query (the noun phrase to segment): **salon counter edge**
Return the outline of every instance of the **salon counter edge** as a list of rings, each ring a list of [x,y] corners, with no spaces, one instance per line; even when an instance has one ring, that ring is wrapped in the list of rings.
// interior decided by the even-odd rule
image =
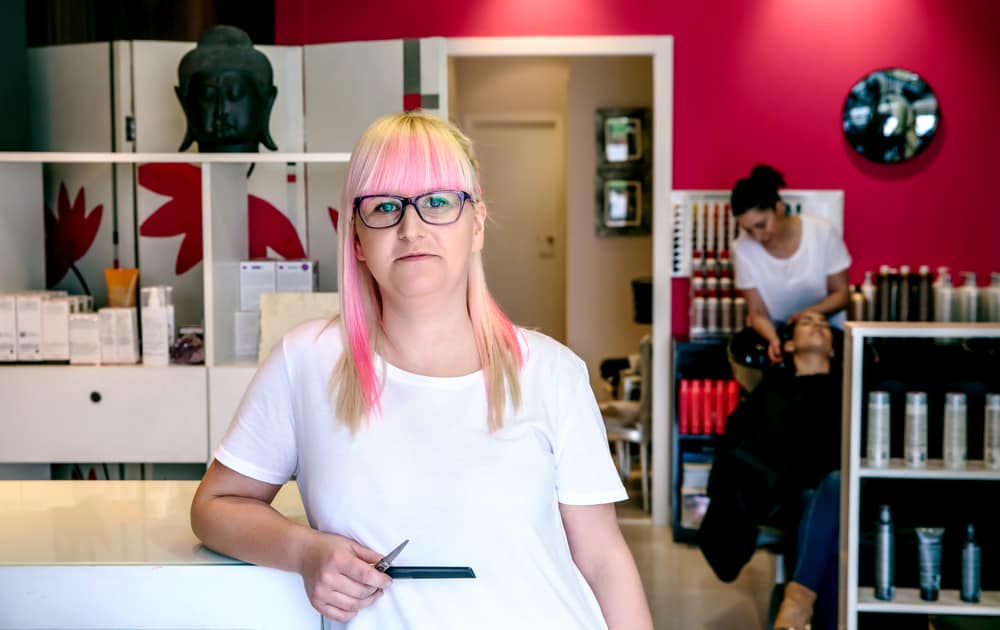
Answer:
[[[198,481],[0,481],[0,627],[9,630],[38,630],[55,627],[78,630],[115,627],[222,628],[240,627],[261,630],[293,628],[319,629],[322,622],[307,600],[299,574],[250,565],[208,550],[195,537],[189,525],[189,506]],[[295,521],[307,523],[296,484],[285,484],[273,503],[276,509]]]

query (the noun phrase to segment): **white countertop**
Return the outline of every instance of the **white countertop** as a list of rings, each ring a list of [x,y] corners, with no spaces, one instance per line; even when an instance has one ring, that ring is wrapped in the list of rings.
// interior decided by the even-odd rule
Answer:
[[[191,500],[198,485],[198,481],[0,481],[0,566],[89,565],[228,565],[244,563],[204,548],[190,529],[189,515]],[[307,522],[296,485],[290,482],[281,489],[272,504],[285,516],[303,524]]]

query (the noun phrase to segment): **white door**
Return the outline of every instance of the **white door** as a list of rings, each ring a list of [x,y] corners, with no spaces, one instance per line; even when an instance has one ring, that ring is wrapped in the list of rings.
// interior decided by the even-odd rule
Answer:
[[[481,166],[484,193],[490,219],[487,225],[484,257],[487,279],[495,300],[516,324],[536,328],[560,341],[565,342],[565,319],[564,168],[565,139],[559,115],[471,115],[464,125],[476,148]]]

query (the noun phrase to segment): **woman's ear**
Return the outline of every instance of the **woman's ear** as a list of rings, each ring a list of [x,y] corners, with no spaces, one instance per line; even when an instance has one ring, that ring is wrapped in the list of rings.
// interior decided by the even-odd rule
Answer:
[[[353,243],[355,256],[357,260],[362,262],[366,260],[360,241],[355,234]]]
[[[486,205],[481,201],[477,201],[474,207],[473,224],[473,234],[474,240],[473,251],[481,251],[484,247],[485,237],[484,233],[487,215]]]
[[[775,214],[783,216],[785,213],[785,204],[780,198],[775,204]]]
[[[793,354],[795,351],[795,346],[793,341],[791,339],[784,341],[783,347],[783,351],[788,354]]]

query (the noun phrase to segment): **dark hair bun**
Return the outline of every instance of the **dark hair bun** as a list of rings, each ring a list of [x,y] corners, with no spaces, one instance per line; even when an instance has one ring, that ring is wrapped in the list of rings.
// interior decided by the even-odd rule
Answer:
[[[777,189],[786,185],[783,174],[779,172],[772,167],[767,165],[756,165],[752,170],[749,179],[756,185],[763,189]]]
[[[731,205],[734,216],[738,216],[751,209],[764,210],[773,210],[780,199],[778,192],[779,188],[785,186],[784,176],[772,167],[767,165],[755,165],[749,177],[738,180],[732,191],[731,200]]]

